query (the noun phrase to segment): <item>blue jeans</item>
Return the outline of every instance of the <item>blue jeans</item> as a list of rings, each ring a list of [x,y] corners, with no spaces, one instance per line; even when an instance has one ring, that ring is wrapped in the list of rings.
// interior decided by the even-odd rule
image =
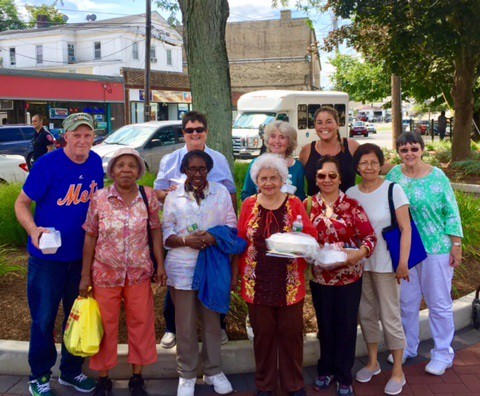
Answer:
[[[170,293],[170,289],[167,287],[167,292],[165,296],[164,305],[164,309],[163,314],[166,325],[165,331],[176,334],[175,317],[175,309],[173,301]],[[225,314],[220,314],[220,323],[222,330],[226,330]]]
[[[29,364],[31,368],[31,380],[51,374],[51,369],[55,364],[57,356],[54,340],[54,326],[60,302],[62,300],[65,317],[63,322],[62,333],[72,306],[78,295],[82,264],[82,261],[56,262],[30,256],[29,261],[27,292],[30,311],[32,320],[29,353]],[[83,358],[71,355],[66,349],[62,340],[62,356],[60,366],[61,375],[74,377],[81,373]]]

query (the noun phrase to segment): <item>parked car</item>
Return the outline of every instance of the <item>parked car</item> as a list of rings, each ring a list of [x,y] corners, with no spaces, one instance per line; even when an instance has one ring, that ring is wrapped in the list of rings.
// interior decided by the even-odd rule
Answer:
[[[122,127],[108,136],[102,143],[93,147],[92,150],[101,156],[104,170],[105,172],[109,161],[117,150],[125,146],[136,149],[146,164],[147,171],[158,172],[160,161],[164,155],[168,154],[183,146],[184,142],[182,131],[181,121],[154,121],[145,123],[131,124]]]
[[[368,137],[368,131],[365,122],[361,121],[355,121],[350,127],[350,137],[352,137],[356,135],[363,135],[364,137]]]
[[[366,123],[366,126],[368,133],[376,134],[377,132],[376,126],[372,123]]]
[[[417,123],[415,127],[415,132],[422,134],[420,135],[425,135],[429,133],[430,122],[427,120],[422,120]]]
[[[26,161],[24,157],[20,155],[10,155],[0,154],[0,183],[8,183],[19,182],[24,183],[28,175],[28,167]]]
[[[33,147],[32,140],[35,134],[35,128],[29,125],[4,125],[0,127],[0,154],[22,155],[27,163],[32,160],[33,152]]]

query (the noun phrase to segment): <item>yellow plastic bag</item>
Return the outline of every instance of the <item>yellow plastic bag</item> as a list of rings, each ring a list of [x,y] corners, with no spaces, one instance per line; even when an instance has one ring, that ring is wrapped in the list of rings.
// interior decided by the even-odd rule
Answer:
[[[86,357],[95,355],[99,350],[100,345],[104,332],[99,308],[96,300],[91,297],[85,298],[79,296],[75,301],[68,318],[64,333],[64,343],[68,351],[72,354],[76,356]]]

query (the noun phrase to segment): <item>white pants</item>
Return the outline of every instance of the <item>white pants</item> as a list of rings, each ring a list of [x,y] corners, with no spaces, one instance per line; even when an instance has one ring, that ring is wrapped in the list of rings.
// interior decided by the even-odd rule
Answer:
[[[441,361],[448,364],[452,363],[454,358],[454,352],[451,346],[454,334],[453,302],[451,296],[451,290],[453,274],[453,269],[449,264],[449,254],[443,254],[437,255],[429,254],[425,261],[410,270],[410,282],[402,281],[400,295],[402,322],[406,336],[407,344],[404,355],[412,357],[416,356],[419,343],[419,309],[423,294],[429,310],[429,320],[432,337],[434,341],[434,347],[431,351],[431,359]]]

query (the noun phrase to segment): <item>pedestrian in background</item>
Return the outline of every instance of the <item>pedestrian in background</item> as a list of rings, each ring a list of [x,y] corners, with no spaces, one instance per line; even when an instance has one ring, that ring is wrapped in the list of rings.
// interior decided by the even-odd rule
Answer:
[[[445,115],[445,111],[442,110],[440,116],[439,116],[437,121],[438,123],[438,128],[439,132],[440,140],[444,140],[444,139],[446,135],[447,119]]]
[[[36,162],[40,157],[51,151],[55,150],[55,140],[52,134],[46,130],[46,129],[43,125],[43,117],[39,114],[37,114],[32,117],[32,126],[35,128],[36,132],[32,140],[33,147],[33,151],[32,164]]]

